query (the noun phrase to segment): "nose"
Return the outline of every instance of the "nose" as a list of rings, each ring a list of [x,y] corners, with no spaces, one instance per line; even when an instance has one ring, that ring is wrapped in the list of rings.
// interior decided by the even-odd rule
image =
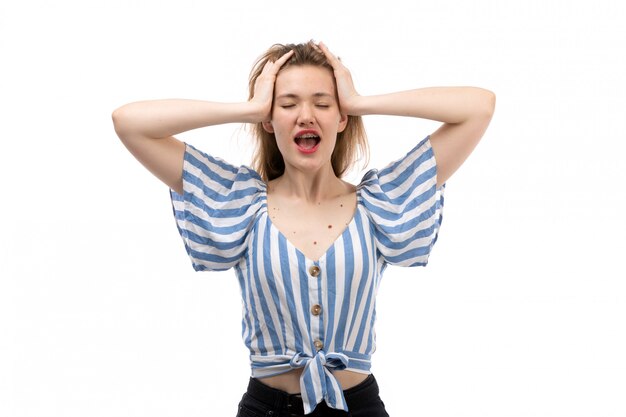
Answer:
[[[310,106],[308,105],[303,105],[300,110],[298,117],[298,124],[302,126],[307,125],[312,125],[314,122],[314,117],[313,112]]]

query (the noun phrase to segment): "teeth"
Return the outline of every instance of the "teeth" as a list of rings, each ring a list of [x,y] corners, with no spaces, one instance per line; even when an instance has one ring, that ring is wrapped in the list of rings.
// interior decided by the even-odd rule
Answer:
[[[317,138],[318,136],[314,134],[308,133],[303,135],[297,136],[300,138]]]

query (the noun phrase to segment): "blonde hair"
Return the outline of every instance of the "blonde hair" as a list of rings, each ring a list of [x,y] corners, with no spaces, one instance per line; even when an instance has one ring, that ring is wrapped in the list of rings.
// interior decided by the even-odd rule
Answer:
[[[340,178],[362,157],[366,165],[368,157],[368,146],[366,134],[361,116],[349,116],[345,129],[338,133],[335,148],[331,157],[331,164],[336,176]],[[324,54],[311,42],[300,44],[275,44],[257,60],[251,71],[249,79],[249,100],[253,97],[255,83],[267,61],[273,62],[291,50],[295,51],[293,56],[282,66],[281,70],[288,67],[309,65],[326,68],[333,71]],[[253,134],[257,141],[252,163],[254,168],[266,182],[283,175],[285,168],[284,160],[277,145],[275,135],[266,131],[261,122],[250,126]]]

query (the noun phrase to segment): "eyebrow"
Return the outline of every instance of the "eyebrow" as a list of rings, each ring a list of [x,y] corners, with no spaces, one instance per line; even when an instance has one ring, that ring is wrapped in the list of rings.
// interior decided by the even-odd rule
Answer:
[[[296,94],[292,93],[285,93],[287,94],[282,94],[276,97],[276,99],[287,98],[298,98],[300,97]],[[334,98],[334,95],[328,93],[322,92],[318,92],[313,94],[313,97],[329,97]]]

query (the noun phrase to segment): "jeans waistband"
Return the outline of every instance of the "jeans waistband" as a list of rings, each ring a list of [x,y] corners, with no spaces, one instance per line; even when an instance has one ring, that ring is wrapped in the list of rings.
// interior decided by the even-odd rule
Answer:
[[[300,394],[291,394],[268,386],[256,378],[250,378],[247,394],[259,401],[269,406],[278,409],[283,409],[295,414],[304,414],[303,403],[302,398]],[[379,388],[375,377],[370,373],[365,380],[355,386],[343,391],[345,399],[349,407],[368,401],[370,398],[379,396]]]

